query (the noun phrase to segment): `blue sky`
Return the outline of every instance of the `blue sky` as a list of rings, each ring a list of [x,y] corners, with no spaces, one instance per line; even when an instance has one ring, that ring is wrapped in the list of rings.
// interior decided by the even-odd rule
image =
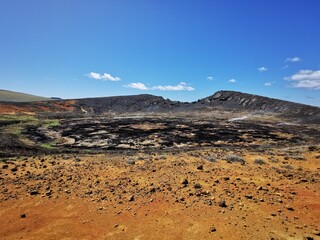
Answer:
[[[245,0],[171,0],[53,0],[0,0],[0,89],[19,91],[48,97],[77,98],[102,96],[126,95],[147,93],[162,96],[173,100],[192,101],[208,96],[219,90],[234,90],[320,106],[320,0],[269,1]]]

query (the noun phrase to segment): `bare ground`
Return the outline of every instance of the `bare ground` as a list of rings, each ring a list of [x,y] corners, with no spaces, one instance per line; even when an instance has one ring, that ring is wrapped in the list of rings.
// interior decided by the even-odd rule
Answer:
[[[319,163],[320,159],[319,146],[270,149],[264,152],[218,148],[212,148],[189,151],[142,153],[138,152],[130,153],[65,155],[48,155],[44,156],[11,158],[0,162],[0,239],[7,239],[319,239],[320,229],[320,188]],[[227,158],[231,159],[230,153],[245,161],[241,162],[226,162]]]

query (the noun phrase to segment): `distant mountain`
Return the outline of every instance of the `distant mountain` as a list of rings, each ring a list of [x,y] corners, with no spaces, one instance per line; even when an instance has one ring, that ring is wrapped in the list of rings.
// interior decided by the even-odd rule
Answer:
[[[147,94],[127,96],[92,98],[64,100],[55,100],[36,102],[30,102],[0,103],[0,112],[5,113],[69,113],[95,114],[118,113],[174,113],[203,112],[207,113],[215,110],[234,111],[239,112],[243,111],[253,113],[270,113],[285,117],[302,122],[320,123],[320,108],[312,106],[291,102],[250,94],[232,91],[219,91],[210,96],[191,103],[174,101],[157,96]]]
[[[5,90],[1,90],[0,88],[0,101],[11,102],[22,102],[41,101],[46,101],[50,99],[48,98],[42,97],[28,94],[24,93],[17,92]]]
[[[254,111],[278,113],[286,115],[298,115],[301,117],[306,117],[318,115],[320,114],[320,108],[318,107],[276,99],[261,96],[239,92],[233,91],[219,91],[214,94],[208,97],[198,100],[197,104],[205,105],[210,107],[226,109],[239,110],[247,110]]]

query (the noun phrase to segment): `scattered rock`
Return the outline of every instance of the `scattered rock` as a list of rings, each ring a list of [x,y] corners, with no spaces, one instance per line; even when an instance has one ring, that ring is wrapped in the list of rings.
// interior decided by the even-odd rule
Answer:
[[[212,232],[216,232],[217,231],[215,227],[213,225],[211,228],[210,226],[210,230],[211,234]]]
[[[197,170],[203,170],[203,165],[199,165],[198,167],[197,165]]]
[[[244,194],[245,198],[249,199],[253,199],[253,196],[251,195],[246,194],[245,196]]]
[[[221,198],[219,202],[219,206],[225,208],[227,207],[226,202],[224,198]]]
[[[16,166],[12,168],[11,171],[12,172],[14,172],[18,171],[18,168]]]
[[[304,236],[304,240],[314,240],[314,238],[310,236],[306,236],[305,238]]]
[[[181,182],[181,184],[186,185],[188,185],[189,182],[188,181],[185,177]]]
[[[294,211],[293,207],[289,206],[285,207],[288,209],[286,210],[293,211]]]
[[[320,230],[314,230],[312,233],[317,236],[320,236]]]
[[[38,195],[39,193],[39,191],[37,190],[32,190],[31,192],[30,190],[30,195]]]
[[[20,215],[20,218],[26,218],[26,214],[24,213]]]
[[[156,191],[157,190],[153,187],[152,186],[149,190],[149,193],[155,193]]]

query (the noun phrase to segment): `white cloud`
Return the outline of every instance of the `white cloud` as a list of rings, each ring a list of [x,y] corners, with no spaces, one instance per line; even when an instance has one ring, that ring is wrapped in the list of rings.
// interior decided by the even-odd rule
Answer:
[[[271,82],[268,82],[264,83],[264,86],[271,86],[273,84]]]
[[[320,90],[320,70],[314,70],[316,71],[310,70],[300,70],[300,71],[291,76],[287,77],[284,78],[284,79],[292,82],[291,86],[295,88],[304,88],[314,90]]]
[[[122,80],[118,77],[114,77],[107,73],[102,74],[93,72],[89,72],[91,73],[87,74],[88,77],[94,79],[98,80],[111,81],[119,81]]]
[[[298,62],[302,60],[298,57],[291,57],[293,58],[288,58],[284,61],[287,62]]]
[[[212,81],[215,79],[211,76],[209,76],[208,75],[207,80]]]
[[[164,85],[166,86],[159,85],[151,87],[147,87],[145,84],[139,82],[135,83],[131,83],[124,86],[127,87],[142,90],[153,90],[170,91],[192,91],[196,89],[190,86],[186,83],[185,82],[181,82],[177,85],[173,86],[169,85]]]
[[[235,83],[237,81],[235,79],[231,79],[227,82],[231,83]]]
[[[269,71],[268,70],[268,68],[261,66],[263,67],[259,67],[257,70],[261,72]]]
[[[92,72],[86,75],[90,78],[91,78],[99,80],[101,79],[101,75],[98,73],[96,73]]]
[[[122,80],[118,77],[114,77],[109,74],[105,73],[102,75],[102,79],[112,81],[119,81]]]
[[[158,85],[160,86],[154,86],[152,89],[164,91],[194,91],[195,89],[184,82],[181,82],[177,85],[173,86],[169,85],[165,86]]]
[[[150,88],[146,87],[146,86],[145,84],[139,82],[135,83],[131,83],[125,86],[128,87],[141,90],[147,90]]]

